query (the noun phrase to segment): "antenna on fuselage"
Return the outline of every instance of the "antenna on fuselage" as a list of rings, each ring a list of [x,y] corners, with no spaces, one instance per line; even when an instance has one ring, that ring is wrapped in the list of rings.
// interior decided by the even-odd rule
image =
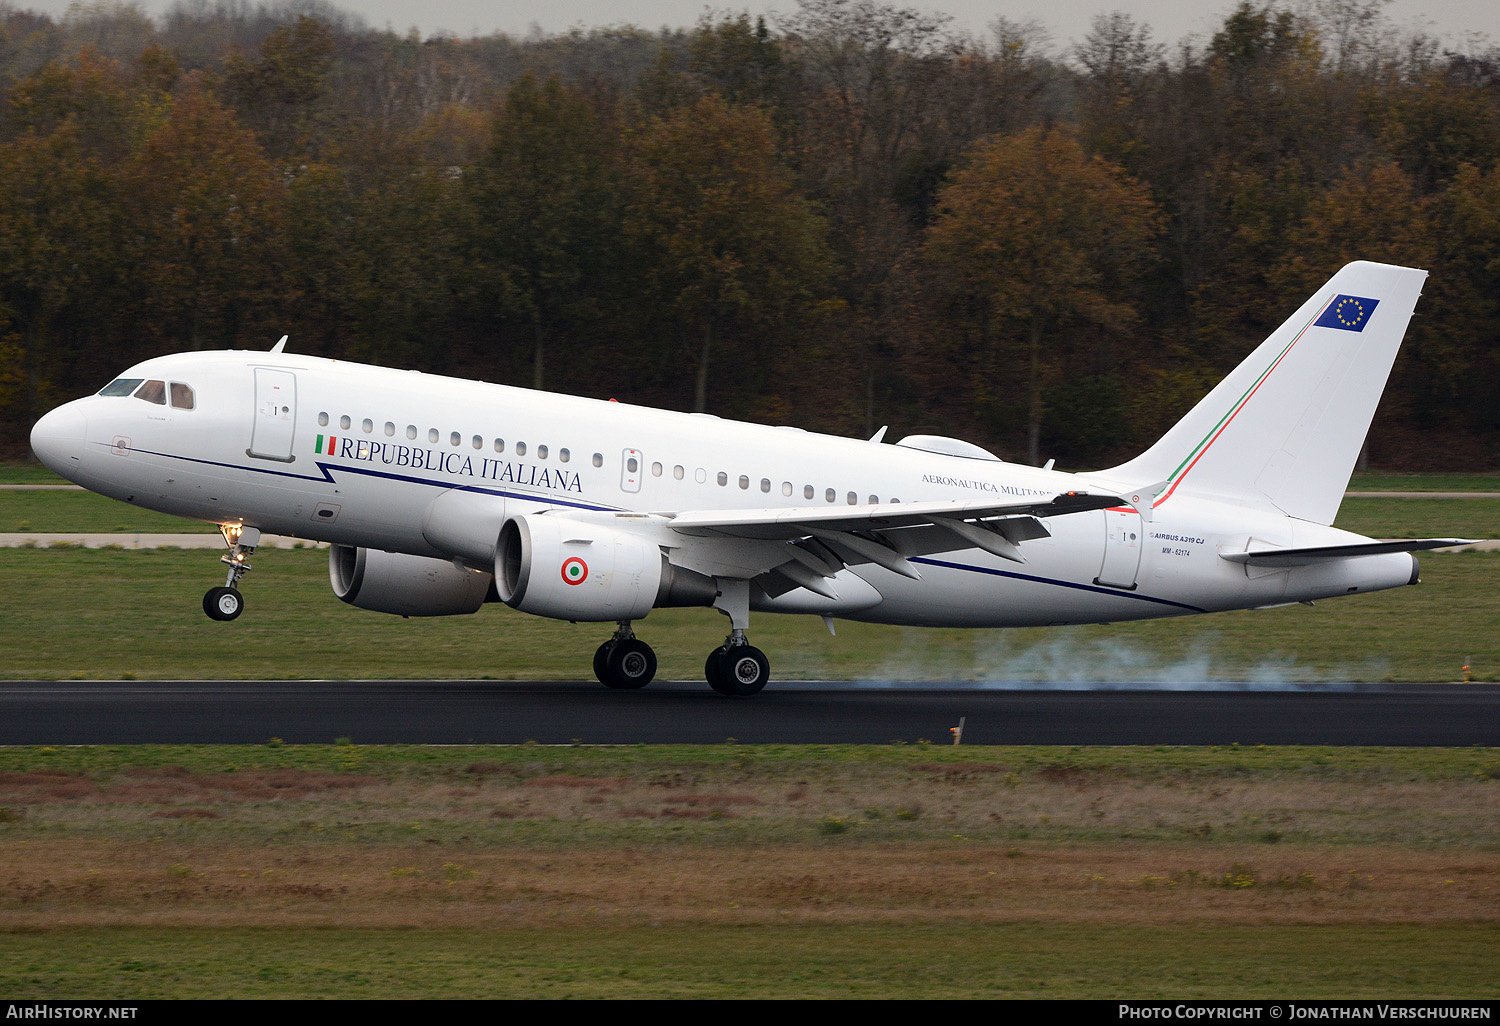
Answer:
[[[882,426],[869,440],[870,442],[877,443],[881,442],[889,426]]]
[[[282,353],[290,335],[283,335],[278,342],[274,345],[270,351],[272,353]]]

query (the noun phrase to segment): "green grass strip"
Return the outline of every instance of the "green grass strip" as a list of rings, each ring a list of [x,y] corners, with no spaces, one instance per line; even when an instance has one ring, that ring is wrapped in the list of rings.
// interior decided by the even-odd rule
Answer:
[[[0,989],[10,1001],[104,995],[114,1000],[165,998],[826,998],[1345,999],[1494,998],[1500,994],[1500,928],[1490,925],[1429,927],[1374,925],[1233,928],[1053,925],[1023,922],[978,925],[672,926],[617,922],[603,913],[533,930],[428,930],[119,928],[0,934]]]

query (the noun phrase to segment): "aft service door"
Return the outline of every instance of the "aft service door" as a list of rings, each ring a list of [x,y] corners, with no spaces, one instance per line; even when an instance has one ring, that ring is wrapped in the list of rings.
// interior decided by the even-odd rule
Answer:
[[[1103,560],[1096,584],[1133,590],[1136,585],[1143,547],[1141,515],[1134,510],[1104,509],[1106,536]]]
[[[293,460],[293,438],[296,410],[296,382],[293,372],[268,368],[255,368],[256,401],[251,445],[246,453],[250,456],[288,462]]]

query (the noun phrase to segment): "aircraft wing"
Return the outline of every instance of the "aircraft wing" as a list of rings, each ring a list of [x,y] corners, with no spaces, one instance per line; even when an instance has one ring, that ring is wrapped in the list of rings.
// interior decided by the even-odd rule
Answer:
[[[799,524],[843,531],[875,530],[880,531],[958,520],[968,521],[1017,516],[1048,517],[1125,505],[1127,501],[1120,496],[1068,491],[1045,500],[1034,499],[1001,503],[942,501],[873,504],[822,508],[787,507],[737,510],[689,511],[671,516],[671,527],[676,531],[709,530],[746,537],[773,538],[796,536]]]
[[[1043,519],[1123,505],[1125,500],[1114,494],[1068,492],[1051,496],[999,503],[948,501],[873,504],[825,508],[778,508],[681,512],[665,518],[669,532],[683,537],[683,548],[734,550],[732,561],[741,571],[727,574],[723,568],[731,560],[714,556],[710,561],[719,565],[718,574],[754,578],[771,596],[800,586],[831,598],[836,597],[827,582],[846,566],[873,563],[915,580],[921,577],[909,557],[976,547],[1006,559],[1025,563],[1020,547],[1023,541],[1050,536]]]

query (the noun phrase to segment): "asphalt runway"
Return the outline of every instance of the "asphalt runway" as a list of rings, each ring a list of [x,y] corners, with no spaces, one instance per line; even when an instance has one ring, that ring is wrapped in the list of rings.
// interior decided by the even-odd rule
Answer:
[[[658,682],[639,692],[612,692],[593,682],[391,681],[337,682],[121,682],[0,682],[0,744],[263,743],[274,737],[289,743],[328,743],[344,737],[361,744],[572,743],[603,744],[712,743],[864,744],[921,743],[949,744],[962,717],[965,744],[1161,745],[1286,744],[1377,746],[1500,746],[1500,685],[1222,685],[1072,684],[1040,689],[1033,685],[775,683],[751,699],[726,699],[699,682]]]

